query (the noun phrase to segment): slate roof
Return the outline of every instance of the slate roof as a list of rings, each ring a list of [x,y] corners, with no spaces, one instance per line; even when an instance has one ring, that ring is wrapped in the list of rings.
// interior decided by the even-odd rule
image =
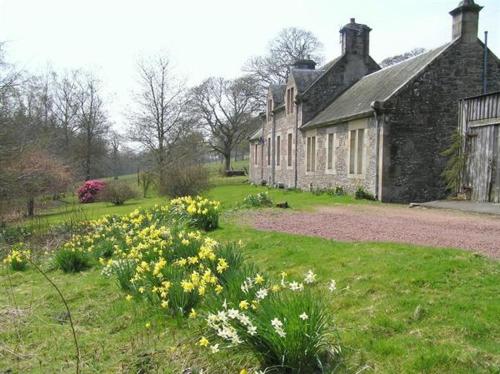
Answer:
[[[303,93],[320,75],[324,72],[320,70],[306,69],[297,69],[295,68],[291,70],[291,74],[295,82],[297,89],[298,93]]]
[[[280,104],[284,102],[284,94],[285,96],[286,85],[270,85],[269,89],[270,89],[273,101],[275,105],[275,107],[279,106]]]
[[[261,127],[260,129],[259,129],[251,136],[250,136],[249,140],[251,141],[255,141],[260,139],[262,137],[263,131]]]
[[[440,54],[452,44],[448,43],[440,47],[418,56],[404,61],[400,63],[380,70],[364,77],[354,84],[327,107],[307,123],[301,126],[301,128],[309,128],[336,122],[346,118],[371,112],[371,103],[374,101],[384,101],[388,99],[413,78],[416,76]]]

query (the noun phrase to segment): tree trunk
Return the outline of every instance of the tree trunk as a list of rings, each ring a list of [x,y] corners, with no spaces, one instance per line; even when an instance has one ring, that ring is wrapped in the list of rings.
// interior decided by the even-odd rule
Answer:
[[[230,170],[231,166],[231,154],[229,153],[225,154],[224,155],[224,159],[225,171],[226,171]]]
[[[29,198],[27,202],[27,216],[29,217],[33,217],[34,215],[34,198]]]

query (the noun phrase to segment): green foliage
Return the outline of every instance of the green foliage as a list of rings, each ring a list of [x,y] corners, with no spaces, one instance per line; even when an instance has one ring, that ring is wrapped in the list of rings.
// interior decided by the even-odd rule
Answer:
[[[115,205],[123,205],[126,201],[137,197],[137,193],[128,183],[120,181],[111,181],[106,184],[102,190],[98,192],[98,200],[102,201],[109,202]]]
[[[4,225],[0,227],[0,243],[11,244],[27,240],[32,234],[32,230],[28,227],[22,226],[10,226]]]
[[[27,269],[29,261],[31,254],[30,250],[26,247],[24,243],[20,242],[15,244],[10,250],[9,254],[3,259],[3,263],[10,267],[11,270],[16,271],[23,271]]]
[[[361,186],[359,186],[355,192],[355,199],[360,200],[369,200],[374,201],[376,200],[375,196],[368,192]]]
[[[73,273],[80,272],[87,269],[91,267],[91,259],[90,254],[82,250],[78,250],[63,248],[56,252],[54,259],[55,265],[65,273]]]
[[[340,352],[330,311],[325,299],[309,288],[316,275],[309,270],[304,281],[308,284],[304,289],[304,283],[295,281],[287,282],[284,275],[280,283],[271,285],[262,274],[250,273],[248,268],[243,268],[240,274],[234,274],[222,295],[211,305],[211,309],[206,318],[207,327],[211,334],[200,340],[199,344],[214,350],[235,348],[250,350],[259,360],[263,368],[269,367],[292,373],[310,373],[326,369],[334,361],[333,353]]]
[[[243,204],[248,207],[269,207],[273,206],[273,202],[268,193],[269,192],[260,192],[256,194],[251,194],[247,195],[243,201]]]
[[[268,302],[262,302],[261,306],[255,314],[255,320],[258,333],[254,336],[249,337],[249,344],[260,358],[262,367],[277,367],[281,366],[288,371],[296,373],[310,373],[319,371],[333,365],[332,361],[339,348],[331,343],[335,341],[335,331],[330,310],[328,306],[320,295],[309,290],[298,292],[283,292],[269,298]],[[281,338],[271,324],[273,320],[283,322],[283,329],[286,336]]]
[[[333,188],[321,188],[323,189],[318,188],[311,191],[313,195],[319,196],[325,194],[333,197],[338,196],[343,196],[347,194],[342,186],[336,186]]]
[[[440,154],[447,158],[447,163],[442,175],[446,182],[447,188],[454,193],[460,192],[461,188],[462,177],[465,167],[467,158],[462,148],[464,140],[463,135],[458,131],[453,133],[451,140],[451,145]]]

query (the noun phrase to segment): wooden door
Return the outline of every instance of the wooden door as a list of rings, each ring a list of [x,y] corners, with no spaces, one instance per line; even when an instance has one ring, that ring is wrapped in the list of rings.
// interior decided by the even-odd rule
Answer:
[[[470,127],[467,137],[467,150],[468,154],[466,175],[467,185],[472,188],[472,200],[482,202],[492,201],[497,195],[498,188],[497,175],[499,171],[497,159],[499,154],[498,149],[498,126],[490,125],[485,126],[478,126]]]
[[[492,132],[493,137],[492,146],[493,146],[492,151],[491,170],[490,185],[489,202],[500,203],[500,124],[491,126],[493,131]]]

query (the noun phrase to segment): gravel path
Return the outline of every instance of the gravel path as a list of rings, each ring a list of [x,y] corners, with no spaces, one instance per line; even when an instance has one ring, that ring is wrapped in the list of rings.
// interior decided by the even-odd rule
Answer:
[[[500,258],[500,217],[474,214],[445,210],[437,210],[421,208],[410,208],[398,206],[388,206],[356,205],[354,206],[322,207],[313,212],[267,211],[261,211],[252,216],[252,224],[258,229],[316,236],[343,241],[373,241],[406,243],[438,247],[460,248],[480,252],[494,258]]]

